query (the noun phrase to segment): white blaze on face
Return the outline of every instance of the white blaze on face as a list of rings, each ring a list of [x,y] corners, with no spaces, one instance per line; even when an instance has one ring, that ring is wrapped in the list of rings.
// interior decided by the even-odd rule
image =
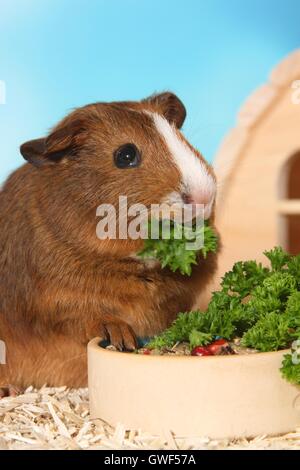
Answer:
[[[201,161],[197,155],[178,135],[175,127],[170,124],[164,117],[156,113],[148,113],[151,115],[157,130],[164,140],[181,175],[181,190],[192,198],[195,203],[200,204],[204,204],[205,208],[205,218],[209,218],[216,193],[216,184],[213,177],[209,172],[205,164]]]

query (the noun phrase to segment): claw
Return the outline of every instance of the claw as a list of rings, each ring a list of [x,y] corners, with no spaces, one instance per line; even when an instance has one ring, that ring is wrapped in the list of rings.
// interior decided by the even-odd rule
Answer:
[[[111,345],[115,346],[117,350],[121,351],[125,350],[132,351],[137,348],[137,340],[135,334],[130,326],[125,323],[120,323],[114,322],[116,323],[109,323],[105,324],[105,328],[107,337],[110,341]]]

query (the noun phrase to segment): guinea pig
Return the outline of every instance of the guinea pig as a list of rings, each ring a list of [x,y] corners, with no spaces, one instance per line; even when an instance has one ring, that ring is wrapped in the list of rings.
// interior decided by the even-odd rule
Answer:
[[[88,341],[95,337],[108,340],[120,350],[134,350],[137,345],[137,337],[150,337],[159,333],[170,325],[178,313],[190,311],[216,270],[217,254],[210,253],[205,260],[200,255],[190,277],[175,273],[155,263],[149,263],[135,256],[144,245],[141,239],[112,239],[100,240],[96,235],[96,211],[99,204],[106,203],[117,206],[120,194],[128,197],[128,204],[142,203],[147,206],[173,200],[204,204],[207,217],[213,222],[216,191],[216,180],[212,169],[199,152],[188,142],[180,131],[186,116],[185,106],[173,93],[165,92],[137,102],[94,103],[75,110],[54,127],[47,137],[26,142],[19,149],[27,162],[10,176],[0,193],[0,269],[1,273],[0,294],[0,338],[6,344],[6,364],[0,366],[0,386],[11,384],[17,387],[49,385],[75,387],[87,386],[86,348]]]

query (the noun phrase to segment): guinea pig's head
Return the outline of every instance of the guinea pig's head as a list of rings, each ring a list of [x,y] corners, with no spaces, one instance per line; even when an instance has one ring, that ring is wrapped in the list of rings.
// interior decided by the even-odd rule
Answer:
[[[47,137],[27,142],[21,146],[21,152],[25,159],[34,165],[51,179],[54,173],[65,182],[72,194],[68,195],[95,210],[101,204],[119,205],[119,196],[127,196],[128,205],[140,203],[148,207],[152,204],[168,203],[191,204],[203,204],[205,208],[205,217],[209,218],[213,209],[216,193],[216,182],[212,169],[197,150],[189,143],[180,131],[186,116],[185,107],[178,97],[168,91],[137,102],[96,103],[75,110],[58,124]]]

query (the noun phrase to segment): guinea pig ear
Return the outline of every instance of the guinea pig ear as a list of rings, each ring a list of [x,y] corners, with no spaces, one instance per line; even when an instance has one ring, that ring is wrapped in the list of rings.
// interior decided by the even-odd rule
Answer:
[[[170,92],[163,92],[165,93],[157,94],[153,95],[142,101],[151,104],[151,106],[163,115],[170,123],[174,123],[179,130],[182,126],[186,117],[186,111],[185,107],[179,98],[174,94]]]
[[[26,160],[30,163],[31,163],[37,166],[40,166],[39,162],[43,161],[43,157],[45,149],[45,143],[46,139],[44,138],[39,138],[41,139],[37,139],[29,141],[21,145],[20,150],[20,152],[24,158]]]
[[[65,157],[75,156],[85,136],[83,123],[82,120],[73,120],[69,122],[64,122],[57,126],[46,138],[36,139],[25,143],[20,147],[20,151],[23,157],[30,163],[38,167],[46,165],[52,165],[59,162]]]

